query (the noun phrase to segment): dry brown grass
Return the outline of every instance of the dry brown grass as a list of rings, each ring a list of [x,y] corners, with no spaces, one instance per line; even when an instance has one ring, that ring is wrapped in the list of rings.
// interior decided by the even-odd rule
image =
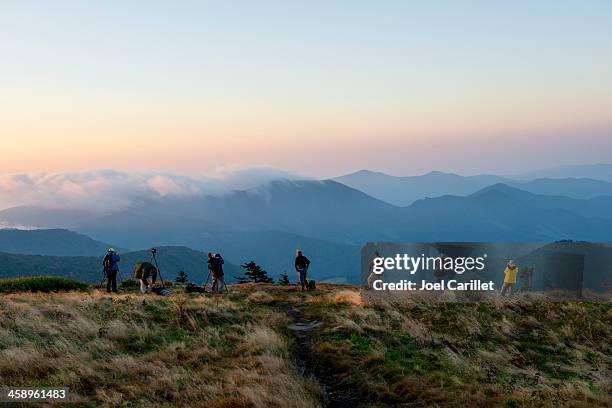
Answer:
[[[280,407],[312,407],[320,405],[321,391],[317,384],[303,377],[293,365],[287,341],[277,333],[276,323],[286,324],[286,316],[270,311],[262,311],[266,318],[261,318],[247,308],[242,296],[215,298],[179,295],[165,298],[127,294],[108,296],[96,290],[90,293],[40,294],[14,294],[0,297],[0,377],[7,386],[61,386],[70,388],[72,403],[112,406],[129,401],[133,406]]]
[[[391,296],[373,301],[366,292],[364,301],[358,288],[320,284],[316,292],[302,293],[294,287],[246,284],[232,287],[230,295],[212,296],[176,294],[168,298],[126,294],[108,296],[102,292],[51,294],[17,294],[0,296],[0,377],[10,385],[29,386],[45,385],[69,387],[75,407],[90,404],[100,406],[303,407],[323,406],[323,385],[337,395],[349,395],[350,406],[509,406],[610,406],[612,356],[611,335],[612,311],[610,303],[563,301],[550,302],[536,293],[507,299],[493,296],[481,303],[459,302],[426,294],[408,299]],[[323,323],[307,335],[313,350],[297,357],[297,339],[287,328],[296,317]],[[306,359],[310,368],[304,374],[297,358]]]
[[[417,406],[514,406],[518,407],[587,406],[610,406],[612,354],[612,315],[609,302],[563,301],[558,293],[552,298],[537,293],[506,298],[488,296],[477,302],[458,302],[446,297],[424,293],[411,296],[389,294],[374,296],[365,292],[365,305],[358,302],[339,302],[350,307],[335,308],[328,319],[331,323],[320,334],[315,346],[323,367],[333,367],[343,383],[352,384],[364,406],[411,404]],[[342,297],[330,293],[325,301],[327,309]]]

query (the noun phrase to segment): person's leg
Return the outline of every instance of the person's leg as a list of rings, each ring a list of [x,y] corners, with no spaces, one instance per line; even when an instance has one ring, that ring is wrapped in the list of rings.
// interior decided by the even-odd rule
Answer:
[[[116,271],[115,270],[112,274],[112,286],[111,284],[112,291],[116,293],[117,291],[117,276],[118,272]]]
[[[111,280],[112,272],[108,271],[106,277],[107,281],[106,286],[106,292],[109,293],[111,292]]]
[[[507,292],[508,288],[508,283],[504,282],[501,289],[501,296],[505,296]]]
[[[219,280],[218,277],[214,276],[213,275],[212,282],[212,287],[211,289],[213,293],[217,293],[218,291]]]

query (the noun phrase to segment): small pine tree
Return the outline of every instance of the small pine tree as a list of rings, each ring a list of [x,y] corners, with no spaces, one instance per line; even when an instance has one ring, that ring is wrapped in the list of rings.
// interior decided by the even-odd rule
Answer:
[[[185,271],[181,270],[178,274],[175,280],[176,283],[179,284],[184,284],[188,283],[189,280],[188,275]]]
[[[256,283],[273,283],[273,279],[267,274],[268,273],[253,261],[243,264],[240,266],[246,270],[246,271],[243,277],[235,277],[239,283],[253,282]]]
[[[286,272],[284,272],[279,276],[278,283],[280,285],[286,286],[290,285],[290,282],[288,276]]]

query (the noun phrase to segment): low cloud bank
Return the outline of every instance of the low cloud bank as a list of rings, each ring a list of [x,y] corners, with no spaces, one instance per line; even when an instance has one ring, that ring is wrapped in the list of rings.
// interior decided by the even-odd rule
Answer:
[[[212,194],[220,194],[233,190],[241,190],[253,188],[277,179],[303,179],[303,177],[280,170],[264,167],[241,169],[222,169],[211,174],[199,176],[185,176],[171,173],[151,172],[129,172],[110,170],[96,170],[76,172],[16,174],[8,175],[0,175],[0,209],[23,205],[62,208],[83,209],[100,212],[120,210],[129,207],[135,200],[148,199],[159,199],[169,196],[188,196]]]

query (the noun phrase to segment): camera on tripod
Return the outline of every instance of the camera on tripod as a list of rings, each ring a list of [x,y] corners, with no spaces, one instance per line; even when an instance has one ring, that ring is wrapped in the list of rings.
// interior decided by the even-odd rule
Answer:
[[[151,251],[152,254],[156,254],[157,253],[157,249],[156,248],[152,248]]]

